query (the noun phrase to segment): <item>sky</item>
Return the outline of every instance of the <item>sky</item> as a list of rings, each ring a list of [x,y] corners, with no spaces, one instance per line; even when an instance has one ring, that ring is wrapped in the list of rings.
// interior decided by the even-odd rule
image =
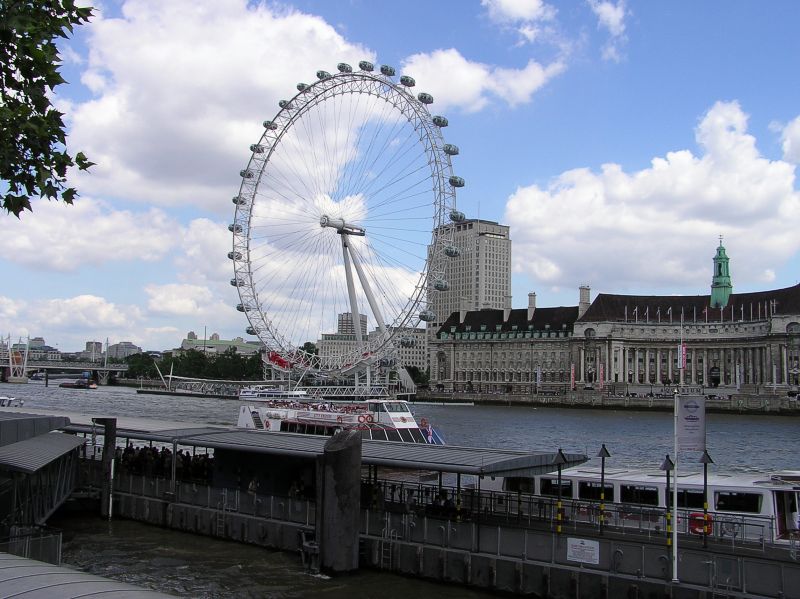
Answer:
[[[796,178],[800,155],[799,2],[683,1],[404,0],[300,0],[277,3],[233,0],[105,1],[95,3],[95,16],[60,45],[67,84],[57,87],[54,102],[66,115],[69,151],[83,151],[97,166],[69,177],[81,194],[72,206],[36,199],[32,214],[0,216],[0,279],[0,331],[13,338],[39,336],[62,351],[80,351],[89,340],[130,341],[150,351],[178,347],[189,331],[228,338],[245,335],[246,317],[234,308],[240,300],[230,281],[232,202],[264,120],[276,116],[279,100],[295,95],[297,81],[313,81],[317,70],[336,71],[337,62],[390,64],[435,98],[431,110],[448,118],[445,139],[461,148],[452,169],[467,182],[457,193],[457,206],[467,217],[494,220],[512,227],[513,307],[526,307],[528,292],[537,292],[537,306],[577,305],[579,285],[590,285],[592,294],[708,294],[714,254],[721,235],[730,260],[734,293],[796,285],[800,263],[800,190]]]

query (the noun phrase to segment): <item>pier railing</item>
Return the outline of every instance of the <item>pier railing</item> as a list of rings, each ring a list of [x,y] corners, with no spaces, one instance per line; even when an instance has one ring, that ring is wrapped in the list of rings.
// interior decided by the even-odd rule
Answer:
[[[381,481],[375,486],[374,482],[364,480],[362,486],[370,490],[362,494],[362,507],[411,513],[457,521],[479,521],[483,523],[501,523],[517,527],[545,526],[554,531],[585,531],[590,528],[600,531],[601,503],[597,501],[562,499],[559,519],[558,498],[513,492],[483,491],[420,483]],[[774,518],[756,515],[747,516],[709,511],[709,526],[706,539],[734,547],[743,545],[756,546],[763,550],[773,537]],[[619,534],[643,535],[649,538],[667,538],[667,516],[665,508],[641,505],[605,503],[602,512],[604,529]],[[702,539],[702,511],[679,508],[675,525],[679,534]]]

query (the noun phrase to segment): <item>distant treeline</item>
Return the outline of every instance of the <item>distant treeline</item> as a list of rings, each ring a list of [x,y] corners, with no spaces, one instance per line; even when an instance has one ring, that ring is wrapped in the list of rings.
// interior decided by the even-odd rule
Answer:
[[[166,354],[157,361],[158,367],[163,375],[171,373],[176,376],[212,379],[239,380],[259,380],[263,379],[262,366],[262,360],[260,354],[248,355],[241,355],[233,348],[219,354],[208,354],[192,349],[187,350],[176,356]],[[158,372],[156,368],[156,362],[153,357],[145,353],[140,353],[129,356],[123,360],[128,365],[127,378],[137,378],[141,377],[151,379],[158,378]]]

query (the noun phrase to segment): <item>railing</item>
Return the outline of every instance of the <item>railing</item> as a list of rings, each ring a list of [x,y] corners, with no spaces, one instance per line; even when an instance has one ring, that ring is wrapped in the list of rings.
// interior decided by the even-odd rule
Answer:
[[[473,521],[505,523],[514,526],[545,526],[555,530],[558,523],[558,498],[520,493],[458,489],[452,486],[384,481],[373,482],[366,480],[362,482],[362,507],[400,511],[460,521]],[[710,531],[707,538],[718,543],[728,543],[733,547],[740,545],[757,545],[762,549],[773,539],[774,517],[709,512]],[[619,534],[637,534],[652,538],[667,537],[666,512],[664,508],[630,504],[626,505],[605,503],[603,529]],[[588,528],[600,529],[600,502],[563,498],[561,502],[561,532],[584,530]],[[701,511],[678,508],[676,521],[677,533],[698,539],[702,538]]]
[[[0,538],[0,551],[22,557],[59,565],[61,561],[62,532],[53,529],[41,528],[30,529],[26,528],[15,528],[8,537]]]

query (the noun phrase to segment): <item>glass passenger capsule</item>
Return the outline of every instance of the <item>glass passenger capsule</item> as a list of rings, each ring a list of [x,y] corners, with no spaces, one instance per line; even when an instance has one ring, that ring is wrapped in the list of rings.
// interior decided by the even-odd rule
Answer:
[[[279,102],[279,107],[281,108],[292,109],[293,107],[290,100],[282,100],[280,101]]]
[[[371,62],[367,61],[360,61],[358,67],[363,71],[365,71],[370,72],[374,70],[374,66]]]
[[[345,63],[338,63],[337,68],[340,72],[345,73],[352,73],[352,68],[349,64]]]
[[[395,71],[394,67],[386,65],[382,65],[380,68],[380,72],[384,75],[388,77],[394,76],[395,75]]]
[[[328,79],[332,76],[329,72],[322,70],[316,71],[316,75],[319,80],[323,80]]]
[[[405,86],[407,87],[411,87],[415,86],[415,82],[414,78],[406,75],[404,75],[400,77],[400,83]]]
[[[461,253],[459,248],[455,246],[446,246],[444,252],[448,257],[454,258],[460,256]]]
[[[438,115],[433,117],[432,121],[436,126],[441,127],[447,127],[448,125],[448,121],[446,117],[440,116]]]
[[[432,104],[434,100],[432,95],[428,93],[422,92],[420,93],[419,93],[417,97],[420,102],[427,105]]]
[[[447,155],[454,156],[459,154],[459,149],[456,145],[452,144],[444,144],[443,146],[443,150]]]
[[[248,169],[245,169],[240,171],[240,176],[246,179],[250,179],[254,177],[254,174],[252,170]]]
[[[263,126],[265,129],[272,130],[276,130],[278,126],[276,125],[278,124],[270,120],[266,120],[263,122]]]
[[[242,256],[241,252],[235,251],[237,252],[232,251],[227,254],[228,258],[231,260],[241,260]]]
[[[247,201],[246,199],[242,197],[237,195],[232,198],[232,203],[239,206],[247,205]]]
[[[464,187],[465,183],[464,179],[461,177],[453,175],[449,177],[449,182],[451,186],[458,188]]]
[[[260,144],[252,144],[250,147],[251,152],[255,153],[259,153],[259,154],[264,152],[264,146]]]
[[[243,230],[241,224],[235,223],[228,225],[228,230],[233,233],[239,233]]]
[[[248,326],[245,330],[248,335],[257,335],[257,333],[255,329],[251,326]]]
[[[414,338],[410,337],[402,337],[400,341],[400,345],[405,348],[414,347],[416,346],[416,341]]]
[[[309,86],[305,83],[301,83],[303,82],[296,84],[296,88],[301,92],[305,91]]]
[[[450,211],[449,217],[452,222],[462,222],[465,218],[465,216],[463,212],[454,209]]]
[[[436,280],[433,285],[435,290],[440,291],[447,291],[450,287],[449,282],[445,280]]]
[[[428,309],[425,309],[427,310],[423,310],[419,315],[419,318],[423,321],[427,322],[431,322],[435,320],[436,317],[434,312]]]
[[[244,284],[244,280],[242,279],[241,279],[234,278],[230,279],[230,285],[236,287],[243,286]]]
[[[251,310],[252,308],[249,306],[244,305],[240,303],[241,304],[237,304],[236,309],[241,312],[246,312]]]

